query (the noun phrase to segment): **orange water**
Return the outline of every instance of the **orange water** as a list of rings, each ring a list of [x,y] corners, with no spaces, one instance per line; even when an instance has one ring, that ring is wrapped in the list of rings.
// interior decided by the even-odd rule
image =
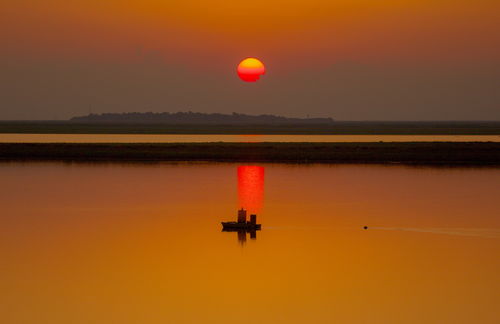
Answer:
[[[258,185],[238,183],[238,164],[109,164],[1,163],[0,168],[0,256],[0,323],[152,323],[499,323],[500,279],[500,205],[498,201],[500,169],[447,168],[414,168],[399,166],[295,166],[264,163]],[[255,239],[221,231],[220,220],[234,220],[240,203],[239,191],[253,192],[240,186],[255,186],[261,194],[258,221],[262,226]]]

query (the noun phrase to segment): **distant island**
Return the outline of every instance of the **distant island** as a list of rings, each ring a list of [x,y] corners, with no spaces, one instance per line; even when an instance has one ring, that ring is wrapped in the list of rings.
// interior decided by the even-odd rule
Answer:
[[[211,124],[214,125],[278,125],[280,124],[285,125],[289,124],[298,125],[308,125],[331,124],[335,121],[331,118],[291,118],[280,116],[266,114],[260,115],[251,115],[236,113],[229,114],[185,112],[169,113],[168,112],[158,113],[149,112],[145,113],[134,112],[132,113],[114,113],[92,114],[84,116],[74,117],[70,119],[71,122],[94,123],[92,122],[103,123],[137,123],[160,124],[186,124],[194,125],[198,124],[207,125]]]
[[[291,118],[273,115],[250,115],[238,113],[229,114],[184,112],[170,113],[114,113],[92,114],[64,120],[24,120],[0,121],[0,134],[152,134],[234,134],[301,135],[500,135],[500,121],[341,121],[330,118]]]

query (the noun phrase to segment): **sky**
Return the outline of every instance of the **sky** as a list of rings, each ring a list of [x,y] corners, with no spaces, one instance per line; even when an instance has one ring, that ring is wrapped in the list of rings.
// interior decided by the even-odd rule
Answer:
[[[120,112],[173,112],[182,111],[284,115],[294,117],[330,117],[340,120],[500,120],[500,0],[269,0],[242,1],[213,0],[1,0],[0,5],[0,120],[64,119],[89,113]],[[266,66],[266,73],[257,83],[246,83],[237,78],[236,67],[245,57],[258,57]]]

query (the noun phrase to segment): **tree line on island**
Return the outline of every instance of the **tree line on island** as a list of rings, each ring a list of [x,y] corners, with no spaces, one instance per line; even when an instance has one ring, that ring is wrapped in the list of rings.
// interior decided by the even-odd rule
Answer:
[[[150,123],[173,124],[269,124],[330,124],[335,121],[331,118],[291,118],[267,114],[257,115],[251,115],[236,113],[229,114],[213,113],[181,112],[172,113],[166,112],[159,113],[149,112],[143,113],[134,112],[130,113],[114,113],[92,114],[72,118],[69,120],[73,122],[92,123]]]

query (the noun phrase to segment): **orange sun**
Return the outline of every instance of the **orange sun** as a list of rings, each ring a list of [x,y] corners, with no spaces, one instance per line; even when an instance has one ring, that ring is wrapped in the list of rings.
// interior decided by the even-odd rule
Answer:
[[[238,65],[237,72],[241,80],[248,82],[255,82],[259,80],[261,75],[264,75],[266,71],[264,64],[259,60],[255,58],[246,58]]]

